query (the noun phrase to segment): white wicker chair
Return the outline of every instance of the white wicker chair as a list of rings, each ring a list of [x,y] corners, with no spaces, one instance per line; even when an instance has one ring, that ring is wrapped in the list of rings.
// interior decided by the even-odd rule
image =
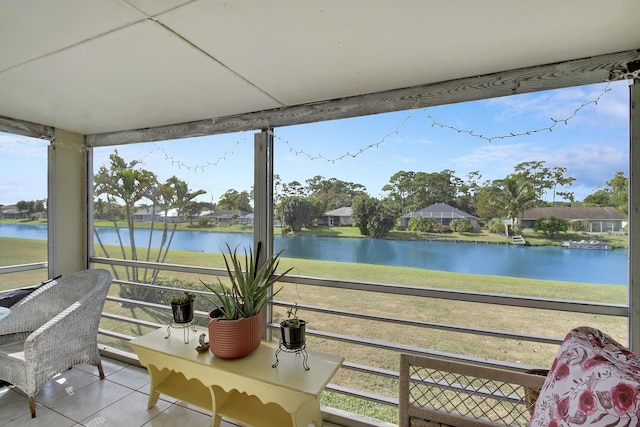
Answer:
[[[86,363],[97,366],[100,378],[105,379],[97,343],[98,328],[105,299],[112,281],[111,272],[95,269],[82,271],[67,275],[44,285],[11,307],[11,314],[0,322],[0,378],[19,388],[28,395],[31,414],[35,418],[35,395],[49,379],[73,366]]]

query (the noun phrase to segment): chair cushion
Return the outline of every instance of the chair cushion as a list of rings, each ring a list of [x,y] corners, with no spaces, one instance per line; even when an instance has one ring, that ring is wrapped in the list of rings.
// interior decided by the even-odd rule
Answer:
[[[0,307],[4,307],[8,308],[24,298],[33,292],[37,287],[27,288],[8,291],[4,292],[0,294]]]
[[[53,279],[49,279],[42,282],[36,286],[31,287],[12,290],[0,293],[0,307],[8,308],[15,304],[45,284],[57,279],[62,276],[58,276]]]
[[[575,425],[594,426],[639,426],[640,396],[640,358],[609,336],[593,328],[581,327],[569,332],[559,350],[537,400],[529,426],[534,427],[548,426],[555,427]]]

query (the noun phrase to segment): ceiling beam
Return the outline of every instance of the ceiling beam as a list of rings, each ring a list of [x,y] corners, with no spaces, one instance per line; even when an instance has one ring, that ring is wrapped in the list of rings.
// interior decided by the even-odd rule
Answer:
[[[54,129],[53,127],[7,117],[0,116],[0,132],[5,132],[13,134],[49,140],[50,142],[54,137]]]
[[[552,64],[530,67],[491,74],[374,93],[275,109],[142,129],[87,135],[87,144],[94,147],[167,140],[272,128],[427,107],[500,97],[630,78],[640,60],[640,50],[632,50]]]

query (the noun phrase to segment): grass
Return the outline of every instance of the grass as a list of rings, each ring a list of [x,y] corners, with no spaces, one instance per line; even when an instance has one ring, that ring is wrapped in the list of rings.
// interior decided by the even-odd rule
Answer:
[[[8,266],[39,262],[45,262],[47,259],[47,244],[45,241],[16,238],[10,238],[0,237],[0,262],[1,266]],[[5,274],[1,276],[0,285],[0,291],[22,287],[31,286],[47,279],[47,269],[37,270],[17,273]]]
[[[418,321],[562,338],[574,326],[589,325],[605,331],[624,344],[627,336],[626,319],[589,314],[579,314],[436,299],[379,294],[287,283],[276,299],[308,305]],[[294,267],[293,275],[356,280],[366,282],[400,284],[423,287],[622,304],[627,304],[627,288],[623,286],[586,284],[495,276],[487,276],[374,265],[282,258],[281,268]],[[542,367],[550,366],[558,346],[417,327],[355,319],[300,310],[298,315],[308,322],[308,329],[357,337],[374,342],[390,343]],[[309,349],[343,355],[347,361],[394,371],[398,369],[398,352],[380,348],[332,340],[310,335],[306,341]],[[5,266],[46,260],[46,241],[0,238],[0,258]],[[331,381],[342,386],[396,398],[398,383],[394,380],[343,369]],[[322,403],[396,423],[393,407],[378,405],[332,393],[326,393]],[[109,300],[105,305],[105,312],[167,324],[169,311],[143,309],[135,306],[123,306]],[[222,254],[171,251],[166,263],[218,267],[223,267]],[[46,278],[46,270],[2,276],[0,290],[34,284]],[[103,319],[100,327],[129,335],[142,335],[151,329],[116,320]],[[168,281],[182,280],[181,285],[198,287],[198,279],[209,280],[213,279],[192,274],[166,272],[163,277]],[[124,342],[101,336],[104,344],[131,351]],[[274,307],[274,322],[287,317],[283,307]],[[121,286],[112,286],[111,294],[118,297]],[[120,253],[110,246],[111,253]],[[203,299],[200,306],[208,307]]]

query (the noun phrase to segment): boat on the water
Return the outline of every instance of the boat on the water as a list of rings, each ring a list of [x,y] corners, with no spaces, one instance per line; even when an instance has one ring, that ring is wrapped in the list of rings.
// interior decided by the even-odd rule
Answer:
[[[579,241],[563,241],[562,244],[563,247],[574,249],[580,249],[603,250],[612,250],[613,246],[598,240],[583,240]]]

